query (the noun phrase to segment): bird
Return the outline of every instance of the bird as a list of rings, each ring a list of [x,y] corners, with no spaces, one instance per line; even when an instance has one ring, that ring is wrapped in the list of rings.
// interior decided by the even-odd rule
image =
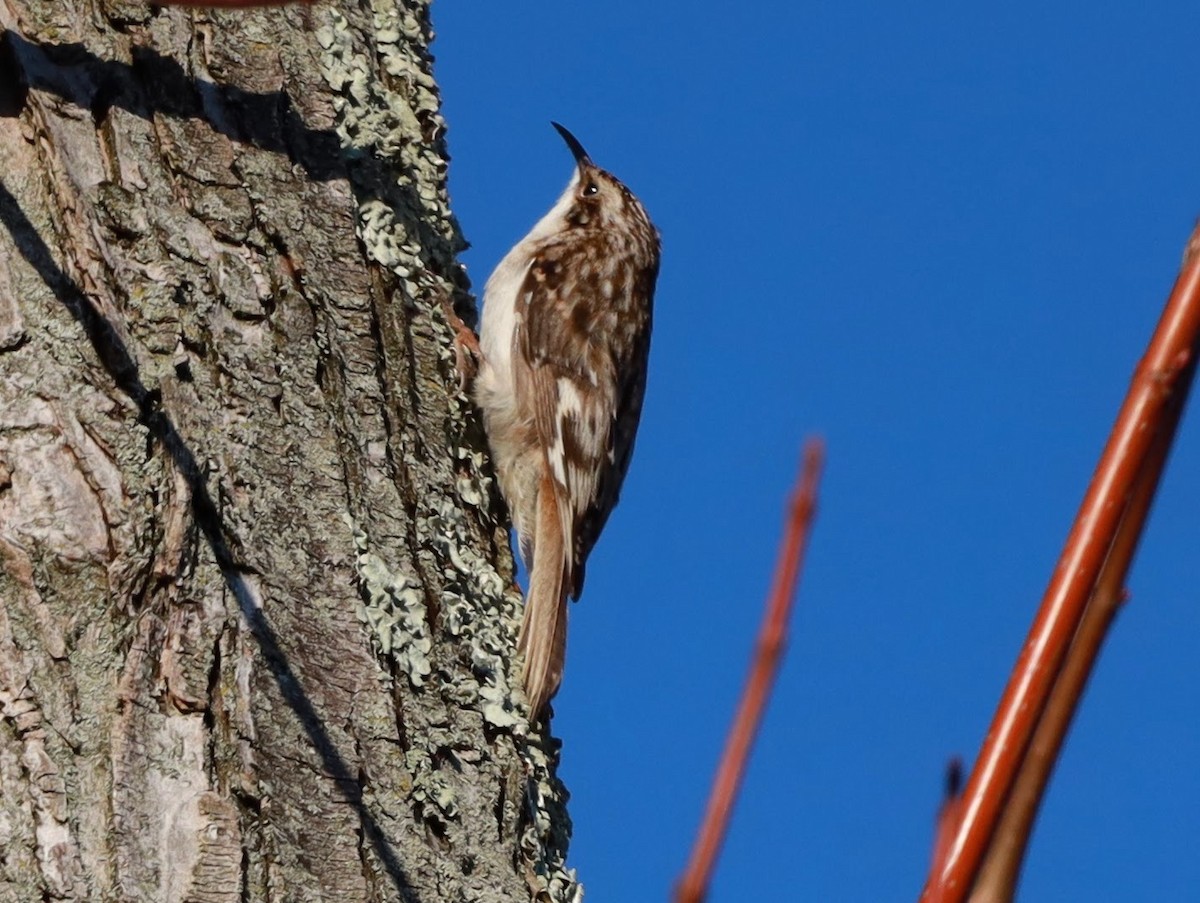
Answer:
[[[567,597],[578,599],[583,587],[586,561],[617,502],[631,460],[646,384],[654,296],[661,254],[661,238],[639,199],[617,178],[595,164],[576,137],[562,125],[552,122],[574,156],[575,168],[568,185],[553,206],[501,260],[485,285],[479,342],[480,360],[474,388],[501,493],[507,504],[529,580],[517,647],[523,658],[521,677],[532,720],[538,718],[561,684],[566,647]]]

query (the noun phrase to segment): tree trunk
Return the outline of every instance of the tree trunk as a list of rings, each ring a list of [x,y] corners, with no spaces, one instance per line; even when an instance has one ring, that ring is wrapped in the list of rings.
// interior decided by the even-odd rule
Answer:
[[[513,693],[511,663],[519,606],[507,536],[474,411],[459,390],[445,306],[471,307],[457,253],[463,242],[447,203],[444,127],[431,71],[427,2],[378,0],[239,12],[159,9],[129,0],[0,0],[0,676],[0,900],[204,901],[571,901],[579,889],[563,862],[569,830],[553,739],[531,731]]]

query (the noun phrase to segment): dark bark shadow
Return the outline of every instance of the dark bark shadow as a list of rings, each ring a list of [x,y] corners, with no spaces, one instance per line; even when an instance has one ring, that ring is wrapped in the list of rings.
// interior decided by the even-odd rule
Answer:
[[[426,262],[453,261],[458,252],[468,247],[456,230],[451,239],[429,227],[421,215],[427,206],[417,193],[419,178],[394,152],[376,155],[368,145],[346,149],[334,129],[313,129],[299,115],[286,91],[255,92],[190,76],[177,61],[148,46],[133,46],[130,63],[102,59],[80,44],[38,44],[12,31],[0,33],[0,116],[18,116],[30,90],[42,91],[89,111],[98,123],[115,107],[150,121],[156,115],[205,121],[213,130],[234,142],[281,154],[314,181],[349,180],[359,202],[377,198],[403,214],[407,226],[429,252]],[[461,289],[453,300],[458,313],[472,323],[475,306],[469,302],[464,276],[451,265],[451,271],[437,273]],[[421,140],[441,147],[440,123],[415,111],[422,133]]]
[[[258,606],[227,541],[225,525],[193,453],[161,406],[160,392],[145,387],[135,360],[108,320],[98,312],[78,285],[56,264],[49,249],[4,182],[0,180],[0,220],[12,236],[18,250],[83,329],[103,366],[117,385],[137,406],[139,420],[168,453],[189,486],[193,517],[209,545],[248,626],[258,644],[285,701],[295,713],[314,748],[345,799],[357,812],[364,836],[375,850],[402,900],[420,903],[395,852],[361,798],[359,779],[337,749],[280,644],[276,632],[264,611]]]
[[[148,46],[133,46],[130,63],[102,59],[80,44],[39,44],[11,31],[0,32],[0,116],[18,116],[31,90],[45,92],[91,112],[94,121],[100,124],[111,109],[121,109],[148,121],[158,115],[203,121],[230,141],[281,154],[314,181],[348,180],[358,203],[377,199],[392,208],[425,250],[425,264],[456,288],[451,301],[456,313],[468,323],[475,323],[476,312],[464,271],[454,264],[457,254],[469,247],[456,227],[449,238],[430,226],[423,215],[428,205],[418,195],[419,176],[394,152],[376,155],[369,144],[345,149],[335,130],[311,128],[295,109],[286,91],[255,92],[190,76],[175,60]],[[416,112],[423,141],[433,143],[448,160],[441,143],[440,124]],[[449,261],[444,270],[438,261]]]
[[[98,123],[113,107],[150,121],[157,113],[175,118],[204,120],[217,132],[233,141],[280,154],[303,169],[310,180],[324,181],[348,177],[337,133],[328,129],[313,129],[304,122],[285,91],[258,93],[189,76],[177,61],[147,46],[133,46],[131,63],[104,60],[80,44],[37,44],[10,30],[0,37],[0,116],[16,116],[30,90],[45,92],[89,111]]]

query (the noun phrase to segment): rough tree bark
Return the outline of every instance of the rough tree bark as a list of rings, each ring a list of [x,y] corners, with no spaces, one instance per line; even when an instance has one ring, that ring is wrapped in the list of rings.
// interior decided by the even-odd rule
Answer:
[[[428,3],[375,0],[233,13],[157,8],[129,0],[0,0],[0,633],[0,901],[570,901],[579,889],[563,864],[568,828],[553,739],[532,733],[509,687],[518,605],[504,525],[474,414],[457,388],[445,302],[470,310],[446,188],[446,155],[429,50]]]

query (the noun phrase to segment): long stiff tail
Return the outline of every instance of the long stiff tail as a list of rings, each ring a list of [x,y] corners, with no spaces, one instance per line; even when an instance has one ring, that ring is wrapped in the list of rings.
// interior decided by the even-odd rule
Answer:
[[[529,588],[518,643],[518,651],[524,654],[522,680],[530,707],[530,717],[533,721],[540,716],[544,707],[559,687],[564,667],[567,621],[568,562],[555,492],[548,477],[543,482],[538,495],[535,538]]]

